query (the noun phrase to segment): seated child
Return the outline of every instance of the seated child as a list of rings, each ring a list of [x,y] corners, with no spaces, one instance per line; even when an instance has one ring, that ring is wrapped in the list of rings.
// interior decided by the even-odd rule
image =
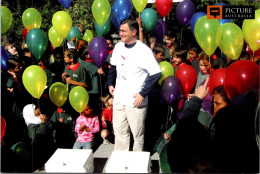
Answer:
[[[73,149],[81,149],[79,148],[87,149],[91,149],[94,145],[94,137],[95,133],[99,132],[100,128],[98,116],[93,114],[92,109],[89,104],[88,104],[82,113],[77,119],[76,122],[75,131],[77,134],[77,138],[75,143],[74,144]]]
[[[102,112],[101,114],[101,118],[102,128],[103,128],[101,132],[101,136],[103,139],[103,144],[110,144],[110,142],[113,137],[114,136],[108,136],[112,133],[113,134],[112,118],[113,110],[113,105],[112,107],[113,102],[113,98],[108,94],[104,96],[99,99],[104,103],[105,107]],[[110,141],[108,139],[109,137]]]

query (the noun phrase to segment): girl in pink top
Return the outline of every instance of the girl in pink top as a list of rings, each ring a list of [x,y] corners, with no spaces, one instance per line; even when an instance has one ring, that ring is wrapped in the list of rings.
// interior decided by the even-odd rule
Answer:
[[[92,148],[94,144],[93,142],[95,133],[99,132],[100,128],[98,116],[97,116],[92,113],[92,109],[88,104],[82,113],[83,114],[79,116],[76,121],[75,131],[77,134],[78,138],[77,138],[75,143],[74,144],[73,149],[79,149],[81,148],[86,149],[90,149]]]

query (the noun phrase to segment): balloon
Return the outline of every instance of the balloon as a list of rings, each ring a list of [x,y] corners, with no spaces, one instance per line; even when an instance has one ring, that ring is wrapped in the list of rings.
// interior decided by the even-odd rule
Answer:
[[[116,27],[118,29],[120,28],[120,24],[123,20],[127,19],[130,15],[131,14],[132,6],[131,0],[115,0],[115,1],[112,7],[111,8],[111,13],[110,18],[112,22]]]
[[[158,82],[160,85],[161,85],[164,79],[169,76],[173,76],[174,75],[174,71],[173,67],[170,63],[166,61],[163,61],[159,63],[159,66],[161,70],[161,76]]]
[[[214,53],[220,42],[222,37],[222,30],[220,25],[217,19],[207,19],[207,16],[202,16],[197,22],[195,26],[195,30],[194,31],[196,40],[202,49],[206,54],[210,56],[211,55]]]
[[[9,57],[4,47],[5,46],[1,46],[1,69],[6,70],[8,69],[7,64],[6,64],[9,58]]]
[[[30,30],[35,28],[39,28],[41,27],[41,23],[42,19],[41,14],[34,8],[29,8],[27,9],[23,12],[22,19],[24,25],[29,32]]]
[[[26,37],[28,33],[28,30],[24,27],[22,34],[23,36],[23,40],[26,41]]]
[[[99,25],[104,25],[107,20],[109,17],[111,12],[111,8],[110,4],[108,0],[95,0],[92,5],[92,12],[94,17],[96,21]]]
[[[218,19],[218,20],[221,26],[222,25],[226,23],[231,23],[232,21],[232,19]],[[216,4],[216,6],[226,6],[226,4],[224,3],[220,3]]]
[[[206,97],[203,98],[202,103],[202,107],[205,111],[211,115],[212,115],[211,104],[212,106],[212,98],[210,94],[207,94]]]
[[[27,44],[29,49],[35,57],[36,59],[40,60],[46,49],[47,48],[48,40],[47,36],[43,30],[36,28],[31,30],[30,30],[28,34],[27,33],[26,42]]]
[[[157,21],[156,25],[151,32],[151,35],[155,37],[156,37],[156,42],[161,43],[163,43],[164,35],[167,33],[168,29],[167,24],[162,20],[164,19],[157,19]]]
[[[260,40],[260,9],[259,9],[255,11],[255,19],[245,19],[243,22],[242,29],[244,36],[244,37],[246,41],[249,45],[252,50],[255,51],[259,49],[260,47],[260,43],[257,43],[258,40]]]
[[[44,70],[38,66],[34,65],[30,65],[32,66],[27,67],[23,73],[22,78],[23,83],[27,91],[35,98],[39,99],[44,91],[45,88],[47,83],[47,78],[46,74]]]
[[[68,9],[70,7],[71,1],[72,0],[58,0],[64,7]]]
[[[185,64],[185,65],[180,66],[177,70],[175,76],[178,77],[181,82],[183,91],[184,96],[185,95],[189,94],[194,87],[196,83],[197,79],[197,76],[196,71],[192,66],[188,65]]]
[[[186,26],[190,22],[191,18],[195,12],[195,7],[192,1],[188,0],[185,0],[181,2],[177,5],[176,10],[176,16],[177,20],[182,27]]]
[[[254,85],[259,85],[255,82],[259,82],[259,66],[255,63],[248,60],[241,60],[237,61],[232,64],[227,68],[226,73],[224,80],[224,88],[227,95],[229,99],[232,99],[243,94],[248,91],[249,91],[250,88],[256,86]]]
[[[243,48],[244,42],[244,38],[242,30],[241,31],[240,27],[233,23],[227,23],[221,26],[222,30],[222,37],[219,47],[224,54],[233,60],[234,60],[238,59],[240,55]]]
[[[69,94],[69,100],[71,105],[76,111],[80,113],[84,110],[87,105],[89,100],[89,96],[87,90],[84,88],[80,86],[77,86],[73,88],[72,89]]]
[[[81,39],[82,37],[80,30],[76,27],[71,27],[71,29],[69,33],[66,38],[68,42],[69,41],[74,37],[76,37],[76,42],[77,44],[77,40]]]
[[[162,88],[161,92],[162,98],[165,103],[169,105],[173,105],[172,104],[180,99],[182,92],[182,88],[180,80],[177,77],[173,76],[170,76],[166,77],[162,84]]]
[[[12,14],[10,10],[6,7],[5,6],[1,6],[1,32],[2,34],[6,33],[9,28],[10,28],[12,21]]]
[[[194,36],[194,30],[196,22],[202,17],[206,15],[206,13],[202,12],[196,12],[198,13],[194,13],[190,21],[190,27],[193,34]]]
[[[212,96],[212,93],[215,88],[224,84],[224,79],[226,72],[226,68],[222,68],[218,69],[214,71],[210,74],[208,85],[209,89],[209,92]]]
[[[1,141],[2,141],[6,131],[6,124],[5,120],[1,115]]]
[[[94,26],[95,24],[95,29],[98,36],[103,36],[109,32],[111,26],[111,22],[110,19],[108,19],[105,24],[101,26],[95,21]]]
[[[91,41],[89,45],[89,53],[91,58],[94,62],[96,65],[96,66],[100,67],[105,63],[109,53],[109,46],[106,40],[102,37],[94,37]]]
[[[49,90],[49,95],[51,100],[55,105],[59,107],[63,106],[67,99],[68,95],[67,87],[62,83],[61,82],[57,82],[53,84],[52,84]]]
[[[53,26],[49,29],[49,30],[48,34],[50,42],[51,42],[54,48],[61,46],[62,42],[63,42],[63,38],[56,32]]]
[[[171,10],[173,5],[173,1],[171,0],[155,0],[155,5],[157,10],[162,17],[164,17],[168,15]]]
[[[87,29],[85,32],[84,36],[83,37],[84,40],[88,42],[89,45],[90,43],[90,42],[93,38],[93,36],[92,31]]]
[[[20,163],[27,162],[30,158],[30,152],[28,146],[23,142],[19,142],[11,146],[10,151],[12,152],[13,156],[14,159],[19,161]]]
[[[55,31],[61,36],[65,39],[69,33],[72,26],[72,19],[68,12],[63,11],[59,11],[55,13],[52,18],[52,23]]]
[[[137,12],[138,11],[140,13],[143,11],[147,4],[148,0],[132,0],[132,2]]]
[[[146,8],[141,14],[142,26],[143,26],[145,30],[150,31],[154,28],[157,22],[157,15],[156,11],[150,8]]]

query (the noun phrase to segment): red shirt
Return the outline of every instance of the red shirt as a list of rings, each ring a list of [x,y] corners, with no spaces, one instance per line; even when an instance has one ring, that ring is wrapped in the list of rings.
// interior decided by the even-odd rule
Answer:
[[[112,125],[112,118],[113,110],[111,107],[110,111],[108,108],[104,108],[101,114],[101,119],[102,127],[104,128],[108,127],[107,126],[106,122],[109,121],[107,122],[111,122]],[[103,116],[105,119],[105,121],[102,120]]]

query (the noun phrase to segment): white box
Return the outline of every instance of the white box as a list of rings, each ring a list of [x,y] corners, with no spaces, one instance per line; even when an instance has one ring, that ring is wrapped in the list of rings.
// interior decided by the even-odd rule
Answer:
[[[64,149],[58,148],[55,152],[51,157],[46,163],[45,165],[45,169],[46,173],[50,172],[51,173],[93,173],[94,169],[93,153],[91,149]]]
[[[149,173],[151,172],[150,168],[151,164],[150,156],[150,152],[144,152],[126,151],[113,151],[112,154],[109,159],[103,172],[106,173]]]

